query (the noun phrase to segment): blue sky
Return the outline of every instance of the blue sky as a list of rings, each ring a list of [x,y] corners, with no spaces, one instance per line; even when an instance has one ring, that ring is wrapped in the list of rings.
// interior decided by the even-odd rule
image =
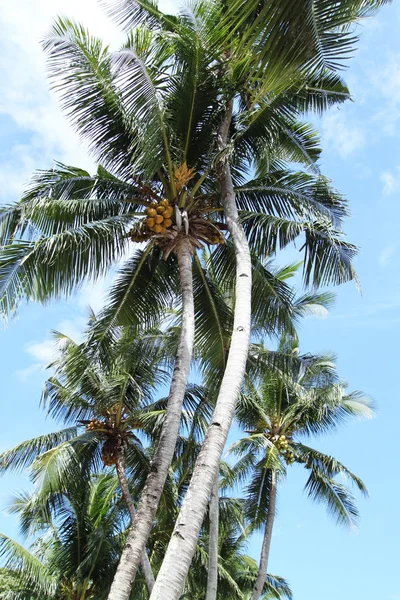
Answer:
[[[287,577],[297,600],[377,600],[400,600],[400,584],[397,577],[400,528],[398,516],[399,472],[395,444],[400,416],[396,375],[398,371],[397,351],[400,319],[400,248],[398,208],[400,192],[400,40],[398,33],[400,5],[396,3],[381,10],[378,16],[363,24],[359,49],[346,75],[354,100],[326,115],[318,124],[322,133],[324,150],[322,170],[349,199],[352,213],[346,227],[348,238],[361,248],[356,267],[362,283],[362,297],[352,283],[337,289],[337,302],[325,319],[308,318],[302,325],[302,350],[306,352],[332,351],[337,354],[340,373],[349,383],[351,389],[360,389],[372,396],[378,407],[378,416],[369,422],[355,422],[342,429],[340,433],[317,442],[320,448],[335,455],[366,481],[370,491],[370,500],[359,500],[362,517],[358,533],[337,529],[322,507],[312,505],[301,492],[305,479],[302,468],[294,468],[280,493],[278,518],[272,548],[270,572]],[[83,22],[114,45],[118,44],[121,35],[99,10],[94,0],[38,0],[34,3],[24,0],[0,6],[0,67],[2,86],[0,98],[0,203],[9,202],[17,197],[33,169],[50,165],[53,158],[90,169],[92,163],[63,116],[45,81],[44,60],[38,42],[57,13],[67,14]],[[73,298],[43,307],[36,305],[22,306],[17,317],[1,334],[2,359],[0,363],[2,418],[0,425],[0,450],[5,449],[23,440],[53,429],[55,425],[38,412],[38,405],[45,374],[43,365],[50,360],[53,349],[49,331],[56,328],[77,337],[85,323],[85,306],[100,307],[108,285],[106,281],[87,287]],[[27,484],[24,477],[8,476],[0,480],[0,508],[4,507],[13,491]],[[16,520],[0,512],[0,531],[17,536]],[[257,557],[258,547],[256,539],[249,550]]]

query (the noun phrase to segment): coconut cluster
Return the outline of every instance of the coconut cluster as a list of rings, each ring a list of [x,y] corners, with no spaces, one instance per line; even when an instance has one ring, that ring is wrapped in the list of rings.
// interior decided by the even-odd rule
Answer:
[[[146,220],[146,227],[152,232],[159,234],[165,233],[166,230],[172,226],[173,207],[169,203],[168,199],[162,199],[159,203],[153,202],[146,210],[147,219]]]
[[[283,454],[286,464],[289,465],[295,462],[296,458],[294,454],[291,450],[287,449]]]
[[[275,444],[279,451],[283,453],[284,452],[288,450],[289,444],[289,443],[285,435],[280,435],[276,441]]]
[[[102,421],[96,418],[94,418],[87,424],[86,429],[88,431],[89,431],[106,427],[105,426],[105,423]]]
[[[118,452],[118,448],[113,439],[109,439],[104,442],[102,449],[101,456],[103,463],[107,466],[111,466],[117,464]]]
[[[296,457],[294,453],[289,449],[289,444],[292,438],[289,438],[283,434],[279,435],[274,435],[270,432],[267,436],[274,444],[277,449],[284,459],[287,465],[289,465],[296,461]]]

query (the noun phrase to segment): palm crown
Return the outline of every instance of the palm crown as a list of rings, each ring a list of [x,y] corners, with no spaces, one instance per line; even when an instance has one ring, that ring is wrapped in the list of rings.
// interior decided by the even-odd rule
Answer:
[[[242,85],[247,71],[234,66],[227,71],[221,44],[225,44],[226,27],[221,24],[220,7],[199,2],[193,9],[185,8],[178,17],[165,18],[144,2],[142,8],[144,23],[130,34],[122,51],[110,55],[108,48],[81,27],[69,21],[58,20],[46,40],[50,69],[64,106],[79,132],[88,141],[95,158],[103,165],[94,176],[78,168],[59,165],[54,170],[38,172],[22,201],[2,211],[1,241],[3,246],[1,268],[3,311],[12,312],[21,296],[42,301],[69,291],[86,277],[97,278],[129,251],[133,241],[149,241],[144,255],[157,255],[155,244],[167,255],[187,233],[193,246],[223,242],[225,229],[215,168],[219,158],[217,129],[225,109],[226,98],[235,93],[238,97],[230,132],[232,169],[239,203],[252,247],[265,256],[305,232],[305,281],[338,283],[353,277],[351,259],[356,249],[341,238],[341,222],[347,211],[344,200],[321,175],[288,171],[288,160],[314,166],[320,152],[316,133],[307,125],[296,120],[307,109],[321,110],[349,96],[341,79],[327,71],[302,75],[301,83],[290,78],[279,93],[267,89],[253,90],[250,84]],[[151,314],[152,307],[169,300],[168,281],[151,286],[151,272],[144,260],[130,258],[121,271],[143,299],[136,310],[140,317]],[[140,287],[139,266],[149,282],[151,294],[160,302],[149,302],[145,287]],[[239,99],[243,91],[255,98]],[[128,305],[134,304],[130,293]],[[220,29],[221,41],[215,38]]]

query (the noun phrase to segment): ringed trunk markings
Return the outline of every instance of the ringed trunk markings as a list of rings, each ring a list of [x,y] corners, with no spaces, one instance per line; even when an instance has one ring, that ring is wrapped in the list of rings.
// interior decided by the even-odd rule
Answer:
[[[251,316],[251,289],[252,269],[250,252],[246,237],[240,225],[229,162],[226,157],[219,163],[218,171],[223,205],[228,229],[231,234],[236,256],[236,271],[235,306],[232,339],[225,370],[214,412],[193,471],[193,475],[190,483],[159,573],[150,600],[178,600],[182,592],[190,565],[195,551],[198,537],[213,484],[218,474],[219,464],[233,418],[246,366],[250,336]],[[219,132],[219,148],[221,152],[227,148],[229,130],[233,109],[233,101],[229,101]]]

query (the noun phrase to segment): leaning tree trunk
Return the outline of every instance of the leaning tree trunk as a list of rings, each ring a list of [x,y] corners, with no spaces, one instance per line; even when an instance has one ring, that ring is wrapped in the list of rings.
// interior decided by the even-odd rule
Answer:
[[[133,499],[130,492],[125,472],[125,462],[123,453],[119,453],[118,456],[116,466],[119,482],[121,489],[122,495],[129,511],[131,523],[132,524],[134,520],[136,512]],[[155,579],[147,553],[145,549],[142,555],[140,564],[147,588],[150,595],[154,585]]]
[[[219,526],[219,479],[218,474],[215,480],[211,493],[209,507],[209,532],[208,555],[208,566],[207,587],[205,600],[217,600],[218,578],[218,558]]]
[[[166,414],[157,448],[151,463],[150,469],[126,543],[109,593],[108,600],[128,600],[130,596],[132,585],[148,539],[173,456],[178,435],[183,402],[191,363],[194,338],[194,312],[192,266],[192,249],[189,240],[183,239],[175,250],[178,260],[182,293],[182,317],[181,332],[175,365],[169,395]]]
[[[272,472],[268,511],[264,534],[259,566],[257,577],[252,593],[251,600],[259,600],[266,580],[270,548],[273,528],[276,511],[277,483],[277,475],[275,469]]]
[[[218,173],[226,222],[233,241],[236,257],[236,277],[234,318],[232,338],[227,362],[214,412],[194,468],[193,474],[151,596],[151,600],[176,600],[180,597],[195,550],[199,533],[213,484],[218,474],[219,464],[233,418],[245,370],[249,344],[251,320],[251,258],[247,239],[240,224],[229,162],[229,158],[225,156],[219,163]],[[219,132],[219,148],[222,152],[227,146],[229,129],[233,108],[233,100],[229,104]]]

